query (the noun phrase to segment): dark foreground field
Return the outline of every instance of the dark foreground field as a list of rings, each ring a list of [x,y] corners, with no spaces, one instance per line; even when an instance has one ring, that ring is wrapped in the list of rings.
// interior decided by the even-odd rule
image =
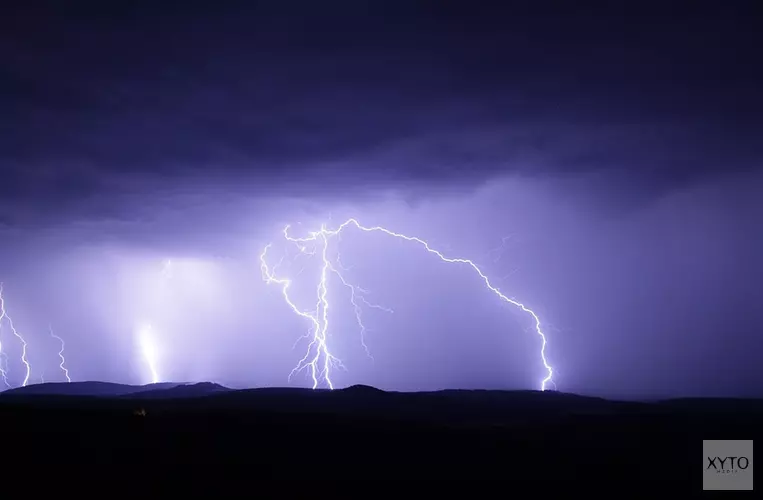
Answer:
[[[754,439],[763,425],[763,400],[675,400],[652,403],[616,402],[553,392],[445,391],[430,393],[391,393],[360,386],[331,392],[284,389],[229,390],[213,384],[132,387],[97,383],[46,384],[0,394],[0,427],[3,431],[3,473],[15,470],[77,469],[97,478],[99,471],[126,474],[159,470],[162,482],[192,481],[195,477],[224,480],[229,487],[233,477],[249,481],[273,478],[306,479],[464,479],[477,478],[532,481],[575,480],[582,484],[599,485],[609,479],[631,488],[654,482],[668,482],[684,491],[701,491],[702,439]]]

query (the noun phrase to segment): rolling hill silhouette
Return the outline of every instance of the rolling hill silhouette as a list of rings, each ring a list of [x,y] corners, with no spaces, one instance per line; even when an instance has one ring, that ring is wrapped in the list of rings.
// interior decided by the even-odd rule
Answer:
[[[506,478],[539,481],[549,477],[586,482],[601,477],[618,478],[635,487],[640,481],[691,485],[701,473],[691,468],[699,461],[703,439],[731,436],[736,439],[754,439],[763,420],[763,400],[711,399],[681,399],[652,402],[624,402],[557,392],[468,390],[450,390],[416,393],[388,392],[362,385],[332,391],[289,388],[270,388],[235,390],[213,383],[174,383],[133,386],[95,382],[63,384],[42,384],[0,393],[0,425],[27,444],[13,452],[19,464],[38,463],[41,457],[59,457],[64,451],[70,463],[85,464],[88,471],[108,470],[118,464],[119,471],[156,471],[184,482],[192,472],[224,479],[231,467],[243,466],[274,478],[292,478],[297,465],[313,454],[321,458],[299,472],[301,478],[316,479],[338,471],[350,478],[392,477],[397,478]],[[655,459],[675,466],[655,467]],[[13,469],[15,461],[3,470]]]
[[[81,382],[44,383],[15,388],[4,391],[0,395],[13,396],[45,395],[54,396],[95,396],[108,397],[121,396],[143,392],[170,389],[175,387],[180,384],[174,383],[160,383],[144,385],[130,385],[106,382],[94,381]]]
[[[215,383],[205,382],[200,383],[186,384],[178,384],[169,387],[151,388],[147,390],[128,393],[123,395],[122,398],[153,399],[197,398],[233,390]]]

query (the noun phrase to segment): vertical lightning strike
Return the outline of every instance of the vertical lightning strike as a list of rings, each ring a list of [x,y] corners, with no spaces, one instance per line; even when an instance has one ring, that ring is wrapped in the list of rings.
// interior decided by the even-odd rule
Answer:
[[[313,382],[313,388],[317,388],[322,379],[330,389],[334,388],[329,372],[332,367],[345,368],[341,361],[328,350],[329,306],[327,297],[328,291],[328,275],[335,274],[344,286],[350,290],[350,301],[354,309],[356,321],[360,329],[361,343],[368,357],[374,360],[365,341],[367,329],[362,319],[362,309],[359,302],[369,307],[392,313],[392,310],[370,302],[364,297],[367,291],[350,283],[339,270],[348,270],[341,263],[341,258],[338,253],[333,265],[328,255],[329,236],[334,235],[323,226],[321,232],[311,233],[314,237],[302,240],[292,239],[288,234],[288,226],[283,233],[285,238],[295,244],[301,255],[313,256],[319,252],[316,248],[309,248],[304,243],[312,242],[319,245],[322,262],[320,278],[316,291],[317,301],[315,308],[310,311],[302,311],[291,299],[287,290],[293,281],[286,279],[280,279],[274,275],[283,258],[272,269],[267,266],[266,254],[272,245],[266,247],[260,257],[263,278],[268,284],[272,283],[281,284],[282,293],[289,307],[298,315],[310,321],[311,325],[306,334],[296,341],[312,337],[306,354],[289,375],[289,380],[300,371],[308,369]],[[296,275],[302,274],[304,266]]]
[[[11,388],[7,375],[8,373],[8,359],[7,355],[3,351],[3,347],[1,335],[0,337],[0,377],[7,388]],[[4,306],[0,306],[0,335],[2,334],[2,319],[5,315]],[[2,301],[2,283],[0,283],[0,301]]]
[[[321,277],[318,287],[319,302],[315,312],[303,312],[293,303],[288,294],[288,289],[293,281],[276,277],[268,267],[266,261],[266,254],[271,245],[267,245],[260,258],[263,277],[268,284],[272,283],[281,284],[283,295],[287,303],[295,313],[311,321],[313,325],[306,336],[313,335],[307,354],[298,364],[292,372],[293,374],[309,366],[314,383],[313,388],[317,387],[320,377],[325,380],[329,388],[333,389],[333,384],[330,379],[330,366],[340,361],[329,352],[326,340],[328,329],[327,275],[330,270],[339,276],[341,281],[352,290],[351,298],[362,333],[364,331],[355,300],[357,288],[349,285],[328,259],[328,242],[330,237],[339,236],[343,229],[352,226],[363,232],[380,232],[389,236],[417,244],[446,263],[463,264],[473,269],[484,283],[485,287],[501,300],[518,308],[532,318],[535,332],[541,339],[540,357],[547,374],[540,382],[540,387],[544,392],[548,384],[552,384],[553,370],[546,357],[547,338],[542,329],[540,320],[536,313],[522,303],[510,298],[502,293],[473,261],[469,259],[447,257],[439,251],[431,247],[428,242],[419,238],[397,233],[380,226],[367,227],[361,225],[356,219],[352,218],[347,220],[334,230],[327,230],[324,224],[319,231],[309,232],[307,237],[299,238],[290,237],[288,230],[290,226],[286,226],[283,231],[284,238],[298,246],[301,252],[305,253],[305,243],[319,243],[323,246],[321,253],[323,260]],[[315,355],[310,362],[306,362],[314,346],[317,346]],[[321,371],[316,368],[322,355],[325,362]],[[318,315],[319,310],[323,315]]]
[[[274,271],[268,267],[266,259],[267,253],[272,245],[268,244],[264,249],[260,256],[261,269],[263,277],[267,284],[275,283],[281,286],[282,294],[287,304],[295,314],[308,320],[311,325],[307,332],[302,338],[308,338],[312,337],[306,353],[289,375],[289,379],[298,372],[308,369],[313,382],[313,389],[318,387],[320,379],[324,379],[329,388],[333,389],[333,383],[330,377],[330,366],[342,367],[341,361],[329,351],[325,336],[328,326],[326,322],[328,317],[327,286],[326,287],[328,265],[326,261],[326,255],[328,240],[323,238],[324,243],[322,253],[325,261],[321,271],[321,278],[316,290],[317,302],[314,310],[308,311],[301,310],[292,300],[289,295],[289,289],[293,281],[276,277]],[[319,368],[320,358],[324,358],[323,369]]]
[[[140,346],[142,353],[151,373],[151,383],[159,383],[159,377],[157,367],[157,351],[153,339],[152,325],[145,325],[140,328],[138,333]]]
[[[151,376],[151,383],[159,383],[159,378],[157,365],[158,363],[158,355],[153,327],[151,324],[144,324],[139,327],[137,331],[139,347],[145,363],[149,368]],[[166,259],[163,263],[162,269],[159,275],[159,281],[158,285],[161,290],[172,277],[173,263],[171,259]]]
[[[2,344],[0,341],[0,376],[7,389],[12,387],[9,382],[7,376],[8,369],[7,362],[7,357],[2,351]]]
[[[61,347],[58,353],[60,360],[59,367],[64,374],[64,375],[68,383],[72,381],[69,375],[69,372],[65,365],[66,361],[64,356],[65,344],[64,340],[53,332],[52,325],[49,325],[49,330],[51,337],[52,337],[60,342]]]
[[[2,323],[0,320],[0,377],[7,388],[11,388],[7,375],[8,371],[8,360],[7,355],[3,352],[2,337],[1,339],[2,331]]]
[[[26,371],[24,379],[22,383],[22,387],[27,387],[31,372],[31,367],[26,357],[27,351],[27,344],[24,338],[19,333],[14,326],[11,317],[9,316],[5,307],[5,302],[3,294],[3,284],[0,282],[0,322],[1,324],[3,319],[6,319],[12,333],[19,341],[22,346],[21,362],[25,365]],[[3,369],[2,376],[7,386],[8,383],[6,377],[7,373],[6,369]]]

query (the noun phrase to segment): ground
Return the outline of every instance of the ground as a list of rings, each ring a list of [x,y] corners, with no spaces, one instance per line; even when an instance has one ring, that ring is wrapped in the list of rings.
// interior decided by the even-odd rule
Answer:
[[[236,470],[250,471],[244,481],[275,479],[473,479],[525,480],[548,489],[554,480],[569,480],[588,487],[610,480],[631,488],[659,483],[686,492],[701,491],[702,439],[754,439],[763,425],[763,400],[675,400],[656,403],[625,403],[558,393],[481,391],[445,391],[433,393],[391,393],[361,386],[334,392],[291,389],[226,390],[211,383],[197,386],[167,385],[154,390],[122,391],[120,396],[59,395],[11,391],[0,395],[0,424],[5,433],[3,471],[30,469],[87,470],[88,476],[117,471],[161,471],[161,479],[167,484],[191,481],[195,470],[230,485]],[[87,386],[80,386],[79,394],[87,393]]]

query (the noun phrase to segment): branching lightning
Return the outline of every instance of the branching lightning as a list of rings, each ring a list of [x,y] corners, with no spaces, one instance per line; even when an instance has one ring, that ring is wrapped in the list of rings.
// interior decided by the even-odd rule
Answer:
[[[515,235],[511,234],[501,238],[501,244],[497,247],[492,249],[487,252],[487,257],[491,259],[493,263],[498,263],[502,258],[507,246],[507,242],[512,239]],[[520,269],[515,267],[513,268],[506,274],[497,279],[497,281],[502,283],[510,277]]]
[[[501,245],[495,248],[491,249],[488,253],[488,255],[495,264],[500,261],[506,249],[507,242],[515,236],[511,234],[501,238]]]
[[[313,255],[320,253],[322,261],[320,277],[316,291],[317,301],[314,309],[307,311],[300,309],[288,294],[293,281],[276,275],[276,266],[268,267],[267,256],[272,244],[266,246],[260,256],[262,275],[266,283],[280,285],[283,297],[294,313],[310,322],[309,330],[302,338],[310,339],[307,352],[290,374],[289,379],[295,374],[303,370],[308,370],[313,381],[313,388],[317,388],[322,382],[332,390],[331,368],[345,368],[341,361],[330,350],[328,344],[329,321],[328,278],[329,274],[337,274],[340,280],[351,292],[351,300],[361,332],[361,340],[366,351],[370,355],[364,336],[366,330],[361,318],[361,308],[358,301],[368,306],[391,312],[391,310],[367,302],[363,296],[364,290],[349,283],[337,269],[344,269],[338,256],[334,260],[335,264],[328,258],[329,238],[338,237],[344,229],[353,226],[364,233],[378,232],[416,244],[446,263],[461,264],[471,267],[479,276],[488,290],[494,294],[501,300],[518,308],[532,318],[535,332],[541,339],[540,356],[547,375],[540,382],[540,389],[545,391],[548,384],[552,384],[553,370],[546,358],[547,339],[542,329],[540,320],[536,313],[522,303],[510,298],[502,293],[473,261],[468,259],[447,257],[439,251],[432,248],[425,240],[395,232],[379,226],[367,227],[362,225],[355,219],[349,219],[333,230],[328,230],[324,224],[319,231],[309,232],[307,237],[297,238],[289,235],[289,226],[284,227],[283,236],[287,241],[295,244],[302,254]],[[311,248],[307,245],[320,247]]]
[[[65,344],[64,340],[59,336],[55,334],[52,328],[52,325],[49,325],[49,331],[51,336],[56,339],[60,342],[61,347],[58,353],[61,363],[60,361],[59,367],[64,374],[64,375],[68,383],[72,381],[69,375],[69,372],[65,365],[66,361],[64,356]]]
[[[360,328],[360,333],[361,343],[367,356],[373,361],[373,357],[365,341],[367,329],[362,319],[362,309],[358,301],[362,302],[365,306],[381,310],[390,313],[394,313],[391,309],[375,304],[368,302],[364,295],[369,293],[367,290],[351,284],[344,277],[335,267],[329,264],[330,270],[336,274],[344,285],[350,290],[350,302],[353,307],[357,323]],[[337,257],[337,263],[339,263],[339,257]]]
[[[5,306],[5,302],[3,294],[3,284],[0,282],[0,325],[2,324],[2,320],[5,319],[12,333],[19,341],[22,347],[21,360],[24,365],[26,370],[24,379],[22,383],[22,387],[26,387],[30,378],[31,370],[31,366],[27,359],[27,344],[23,336],[18,332],[14,326],[12,319],[8,314]],[[7,378],[7,356],[5,360],[1,375],[6,385],[10,387]],[[2,350],[2,346],[0,346],[0,351]]]

